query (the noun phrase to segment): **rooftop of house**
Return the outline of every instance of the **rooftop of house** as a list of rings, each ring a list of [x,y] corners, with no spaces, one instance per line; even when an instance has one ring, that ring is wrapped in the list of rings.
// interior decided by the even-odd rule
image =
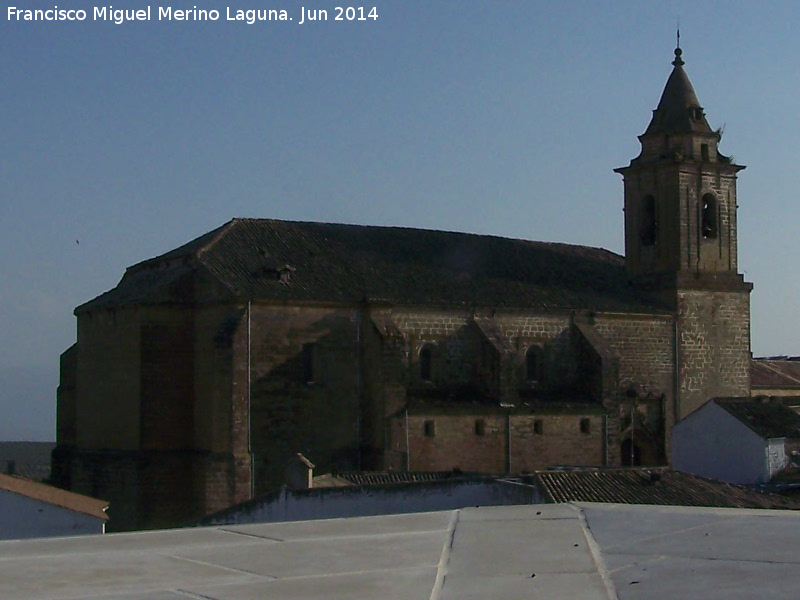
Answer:
[[[326,479],[326,474],[314,478],[314,486],[323,486],[327,484],[336,485],[382,485],[396,483],[413,483],[448,480],[476,476],[483,479],[487,476],[465,473],[458,471],[431,472],[397,471],[363,472],[346,472],[327,475],[332,479]],[[335,483],[337,481],[348,483]]]
[[[39,482],[15,476],[0,474],[0,489],[9,492],[27,497],[34,500],[86,514],[101,520],[108,520],[108,516],[105,511],[109,506],[108,502],[61,489]]]
[[[751,387],[765,390],[774,389],[796,389],[800,394],[800,357],[779,356],[775,357],[754,358],[751,362]]]
[[[740,508],[765,508],[800,509],[800,502],[775,494],[764,493],[749,487],[731,484],[690,474],[664,467],[649,468],[583,468],[541,471],[536,473],[536,482],[552,502],[594,502]]]
[[[766,492],[747,486],[736,485],[675,470],[668,467],[625,467],[621,468],[558,467],[520,476],[493,476],[458,471],[436,472],[350,472],[320,475],[313,478],[314,488],[354,486],[383,486],[396,483],[426,485],[432,482],[461,480],[492,481],[533,486],[542,494],[538,497],[547,502],[594,502],[763,509],[800,509],[800,500]]]
[[[800,415],[782,402],[765,398],[716,398],[713,402],[765,439],[784,438],[800,439]]]
[[[412,600],[434,598],[566,598],[586,600],[617,598],[797,598],[800,594],[800,512],[584,503],[466,508],[451,511],[296,522],[181,529],[110,535],[0,542],[0,573],[4,600],[18,600],[36,597],[56,600],[107,597],[135,600],[179,598],[368,599]]]
[[[472,234],[405,228],[238,218],[178,248],[129,268],[115,288],[76,309],[76,313],[96,308],[144,303],[185,302],[193,296],[197,277],[207,277],[232,297],[269,301],[354,303],[366,300],[414,305],[554,309],[588,309],[625,312],[666,313],[666,307],[630,286],[622,257],[607,250],[566,244],[538,242]]]

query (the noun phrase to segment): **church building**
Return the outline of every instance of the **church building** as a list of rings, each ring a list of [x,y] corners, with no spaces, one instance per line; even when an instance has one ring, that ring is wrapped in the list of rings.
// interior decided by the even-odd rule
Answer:
[[[53,478],[62,487],[111,501],[109,530],[179,525],[281,486],[287,462],[299,452],[313,461],[320,472],[363,470],[460,471],[519,474],[556,466],[665,465],[671,426],[712,398],[750,395],[749,285],[737,269],[736,179],[741,167],[719,152],[720,133],[711,129],[689,79],[678,47],[662,97],[641,140],[641,154],[617,171],[624,179],[625,256],[589,247],[430,230],[237,218],[176,249],[128,268],[116,287],[77,308],[77,342],[62,354]]]

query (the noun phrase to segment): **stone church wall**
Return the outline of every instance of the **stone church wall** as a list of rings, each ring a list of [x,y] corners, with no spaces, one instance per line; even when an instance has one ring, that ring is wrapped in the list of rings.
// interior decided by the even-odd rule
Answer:
[[[595,393],[595,403],[563,413],[546,406],[531,413],[458,410],[453,414],[412,410],[406,437],[404,410],[408,402],[450,401],[453,393],[493,398],[492,405],[519,404],[523,394],[553,394],[568,402],[573,396],[583,402],[581,358],[575,351],[570,313],[536,314],[508,311],[482,317],[470,311],[405,308],[383,312],[391,327],[381,332],[364,309],[328,306],[283,306],[255,304],[208,304],[188,310],[143,307],[81,316],[77,364],[79,386],[87,379],[90,399],[80,407],[84,412],[104,401],[126,429],[120,436],[78,418],[78,435],[83,437],[82,451],[62,454],[59,470],[75,491],[107,498],[128,516],[109,528],[157,526],[175,522],[179,514],[203,515],[244,500],[282,484],[287,460],[300,451],[314,462],[318,472],[366,469],[462,470],[495,473],[530,471],[554,465],[601,465],[618,461],[619,422]],[[668,373],[670,319],[599,317],[595,329],[619,357],[622,381],[637,381],[643,394],[659,389]],[[432,381],[420,379],[419,351],[427,344],[435,348]],[[525,351],[533,345],[540,351],[541,371],[534,382],[525,377]],[[96,452],[90,452],[86,439],[96,439]],[[433,420],[434,436],[425,426]]]
[[[649,458],[648,463],[654,461],[663,465],[668,455],[668,432],[675,421],[675,322],[673,316],[599,315],[596,321],[596,328],[612,352],[618,357],[619,377],[616,393],[616,408],[609,416],[609,439],[608,443],[610,464],[621,465],[622,459],[619,453],[622,442],[636,433],[636,426],[631,427],[631,410],[637,411],[642,426],[647,429],[648,435],[638,435],[635,443],[649,448],[641,448]]]
[[[78,316],[77,388],[79,396],[75,416],[78,447],[92,449],[111,448],[134,450],[139,448],[140,436],[141,336],[142,310],[136,308],[100,311]]]
[[[283,483],[285,465],[299,451],[312,459],[319,471],[359,470],[359,417],[363,384],[359,354],[360,323],[357,311],[347,308],[265,306],[253,305],[250,321],[250,422],[255,460],[256,493]],[[243,330],[237,337],[233,394],[246,407],[248,359],[247,336]],[[246,429],[246,414],[236,428]]]
[[[486,473],[523,473],[558,465],[603,466],[605,458],[605,418],[595,410],[595,414],[498,414],[488,415],[479,413],[454,415],[446,414],[408,415],[407,432],[405,415],[391,419],[391,437],[397,450],[404,453],[408,445],[410,470],[419,471],[444,471],[455,470]]]
[[[680,398],[680,414],[676,417],[681,420],[713,397],[749,396],[750,386],[750,366],[749,293],[682,290],[678,292],[678,303],[680,330],[679,342]]]

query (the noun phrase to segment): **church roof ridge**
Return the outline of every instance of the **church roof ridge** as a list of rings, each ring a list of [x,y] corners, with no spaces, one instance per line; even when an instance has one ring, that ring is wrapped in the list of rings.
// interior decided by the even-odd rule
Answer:
[[[187,302],[181,294],[192,294],[188,278],[200,268],[236,296],[253,300],[350,303],[377,296],[393,303],[438,306],[475,306],[509,308],[577,309],[617,311],[665,312],[665,308],[629,286],[622,256],[605,249],[554,242],[529,241],[482,234],[450,232],[416,228],[237,218],[171,251],[130,267],[116,288],[76,309],[82,311],[98,307],[167,301]]]

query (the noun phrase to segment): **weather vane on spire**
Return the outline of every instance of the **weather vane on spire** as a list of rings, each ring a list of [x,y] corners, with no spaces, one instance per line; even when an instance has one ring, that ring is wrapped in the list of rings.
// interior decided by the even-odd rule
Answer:
[[[675,58],[672,64],[675,66],[683,66],[684,62],[681,57],[682,53],[680,46],[680,23],[678,18],[676,30],[676,34],[677,40],[675,51],[674,50]]]

